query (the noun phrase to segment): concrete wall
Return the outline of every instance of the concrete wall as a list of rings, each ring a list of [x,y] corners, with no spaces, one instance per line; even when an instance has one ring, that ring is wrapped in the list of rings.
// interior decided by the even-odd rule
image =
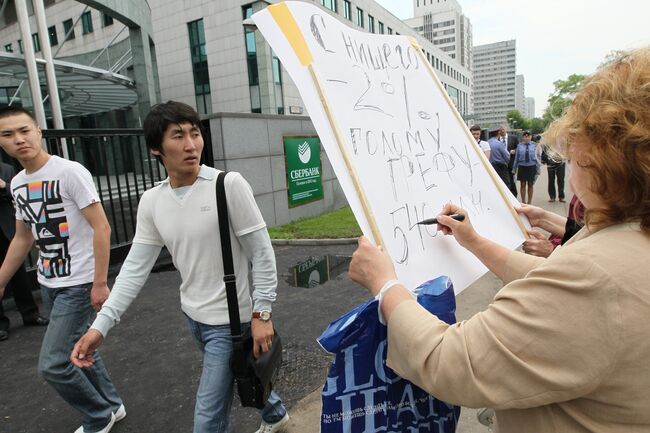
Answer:
[[[322,174],[324,199],[290,209],[288,203],[283,135],[317,135],[309,117],[229,113],[219,113],[209,116],[215,168],[240,172],[252,187],[257,203],[268,226],[282,225],[302,217],[319,215],[339,208],[346,205],[347,201],[333,171],[327,155],[321,147]]]

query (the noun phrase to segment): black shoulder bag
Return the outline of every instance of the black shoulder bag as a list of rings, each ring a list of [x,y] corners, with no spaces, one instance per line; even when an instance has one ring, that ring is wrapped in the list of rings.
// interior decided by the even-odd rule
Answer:
[[[278,375],[282,362],[282,346],[280,336],[275,332],[270,350],[264,353],[256,360],[253,355],[253,340],[250,326],[242,333],[232,254],[228,213],[224,182],[226,172],[219,172],[216,184],[216,196],[223,262],[225,287],[226,287],[229,316],[233,347],[233,352],[230,363],[242,406],[262,409],[265,405]]]

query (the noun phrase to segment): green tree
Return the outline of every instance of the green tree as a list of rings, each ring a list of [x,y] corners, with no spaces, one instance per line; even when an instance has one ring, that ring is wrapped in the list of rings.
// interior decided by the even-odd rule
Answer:
[[[529,128],[531,132],[533,135],[537,134],[541,134],[545,129],[547,125],[545,121],[541,118],[531,118],[533,119],[529,119]]]
[[[509,126],[513,129],[529,129],[529,120],[525,117],[517,110],[511,110],[506,115]]]
[[[544,112],[543,119],[546,125],[550,124],[555,119],[561,116],[564,111],[571,103],[575,94],[579,89],[586,75],[576,74],[572,74],[565,80],[556,80],[553,84],[555,88],[553,93],[550,94],[548,100],[548,106]]]

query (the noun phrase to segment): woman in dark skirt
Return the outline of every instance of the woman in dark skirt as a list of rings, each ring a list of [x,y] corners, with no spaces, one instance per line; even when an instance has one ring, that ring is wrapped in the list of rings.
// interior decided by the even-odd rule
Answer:
[[[524,131],[521,141],[517,146],[513,168],[513,173],[516,173],[518,182],[520,180],[520,191],[522,203],[530,204],[532,202],[533,188],[535,181],[540,172],[540,161],[537,152],[537,144],[531,140],[531,133],[528,131]]]

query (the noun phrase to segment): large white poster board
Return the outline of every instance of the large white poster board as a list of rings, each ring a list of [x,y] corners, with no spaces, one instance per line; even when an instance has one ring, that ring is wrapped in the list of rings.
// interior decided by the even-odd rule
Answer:
[[[435,217],[445,203],[454,202],[467,210],[478,233],[513,249],[523,242],[524,234],[512,207],[517,201],[498,178],[471,136],[415,42],[407,37],[369,34],[352,29],[310,3],[291,1],[270,6],[251,17],[295,82],[362,231],[377,243],[382,243],[394,260],[399,279],[411,288],[440,275],[450,276],[458,293],[487,271],[484,266],[452,238],[436,232],[436,227],[416,225],[422,219]],[[373,218],[381,239],[373,239]],[[346,166],[346,152],[352,167]],[[362,190],[355,187],[355,175]]]

